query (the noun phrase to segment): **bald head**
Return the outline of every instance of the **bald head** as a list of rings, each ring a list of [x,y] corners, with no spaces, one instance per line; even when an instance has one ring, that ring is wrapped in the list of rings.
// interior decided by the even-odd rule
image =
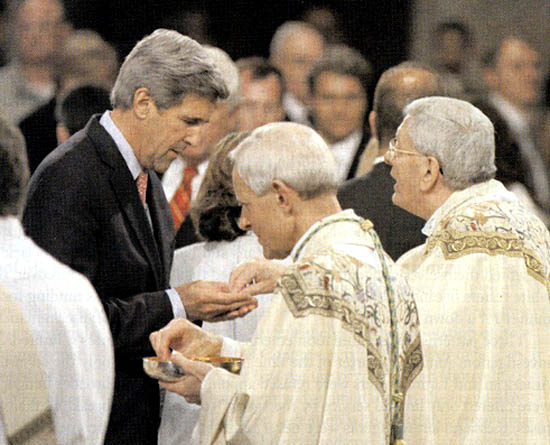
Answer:
[[[261,196],[268,192],[273,181],[277,179],[282,181],[291,187],[304,198],[311,198],[329,191],[334,192],[338,184],[337,170],[333,156],[322,137],[312,129],[304,125],[288,122],[269,123],[254,130],[249,137],[239,144],[233,155],[235,161],[234,170],[253,191],[256,195]]]
[[[285,84],[287,90],[302,101],[306,101],[308,96],[308,91],[307,78],[310,71],[316,61],[321,57],[324,47],[324,39],[320,32],[310,25],[304,22],[286,22],[278,28],[274,35],[270,45],[270,62],[281,71]]]
[[[385,71],[380,78],[376,86],[373,104],[373,111],[375,115],[375,130],[380,142],[380,147],[386,147],[394,136],[400,123],[403,119],[403,110],[405,106],[416,99],[428,96],[445,96],[443,84],[438,74],[429,68],[419,63],[413,62],[405,62]]]

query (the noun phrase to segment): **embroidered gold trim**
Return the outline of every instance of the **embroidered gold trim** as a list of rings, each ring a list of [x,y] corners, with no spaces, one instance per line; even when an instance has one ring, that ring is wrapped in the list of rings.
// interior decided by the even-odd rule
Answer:
[[[367,319],[357,314],[352,305],[340,298],[330,294],[329,290],[318,288],[306,293],[304,289],[309,288],[305,284],[302,276],[296,273],[288,272],[283,275],[279,282],[279,289],[294,317],[303,317],[312,314],[339,319],[345,329],[353,333],[357,341],[367,349],[367,358],[369,379],[380,393],[386,405],[387,392],[385,388],[384,376],[388,374],[376,349],[369,341],[369,329]]]
[[[439,245],[446,259],[456,259],[469,254],[478,253],[484,253],[492,256],[501,255],[512,257],[523,257],[528,273],[534,278],[546,286],[548,285],[543,265],[542,263],[531,250],[525,248],[521,240],[518,239],[516,235],[508,233],[468,232],[464,233],[451,229],[446,229],[435,234],[430,237],[427,243],[427,253]]]
[[[421,337],[417,336],[409,346],[408,350],[405,353],[405,357],[403,362],[402,383],[402,390],[403,394],[406,394],[407,390],[423,368],[423,360],[421,344]]]

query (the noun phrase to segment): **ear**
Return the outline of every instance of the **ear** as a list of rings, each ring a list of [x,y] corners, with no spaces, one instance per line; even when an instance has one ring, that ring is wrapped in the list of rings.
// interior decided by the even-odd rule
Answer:
[[[132,110],[138,119],[142,120],[149,116],[152,111],[157,109],[156,108],[154,101],[147,88],[141,87],[136,90],[134,94],[133,101],[133,105]]]
[[[443,180],[443,177],[441,173],[441,167],[438,160],[435,157],[429,156],[425,158],[426,162],[426,166],[424,172],[421,179],[420,186],[421,191],[426,192],[432,191],[439,182]]]
[[[274,180],[271,185],[271,190],[275,195],[276,201],[276,205],[283,210],[284,213],[290,213],[292,209],[293,205],[293,200],[296,194],[294,190],[282,181],[278,180]]]
[[[376,138],[378,139],[377,131],[376,130],[376,121],[377,117],[375,111],[371,111],[369,114],[368,120],[371,134],[371,136]]]

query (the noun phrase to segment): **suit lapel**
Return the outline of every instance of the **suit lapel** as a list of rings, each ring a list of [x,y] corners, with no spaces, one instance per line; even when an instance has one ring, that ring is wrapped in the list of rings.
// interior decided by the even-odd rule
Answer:
[[[143,251],[152,267],[157,286],[161,286],[162,280],[163,270],[157,245],[143,205],[140,200],[137,191],[136,186],[127,168],[127,172],[115,170],[111,173],[110,181],[122,211],[125,215],[129,225],[133,230]]]
[[[111,171],[109,179],[112,190],[119,204],[121,211],[125,216],[128,224],[132,229],[141,248],[150,264],[158,287],[164,285],[163,274],[163,266],[156,242],[144,208],[137,191],[136,185],[126,164],[115,143],[95,117],[88,123],[88,133],[103,161],[111,167]]]
[[[148,198],[149,208],[159,250],[161,257],[162,264],[164,268],[164,277],[167,285],[169,281],[169,275],[171,268],[175,239],[175,232],[172,218],[161,183],[154,171],[148,171],[149,175],[149,180],[150,187],[148,191],[149,195]]]
[[[365,149],[368,142],[370,136],[368,131],[363,127],[362,133],[362,137],[360,142],[356,150],[346,179],[350,179],[354,178],[358,167],[361,155]]]

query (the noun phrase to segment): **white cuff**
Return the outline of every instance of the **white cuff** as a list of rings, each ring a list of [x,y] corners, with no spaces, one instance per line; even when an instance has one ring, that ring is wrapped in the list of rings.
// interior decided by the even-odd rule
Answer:
[[[186,318],[186,312],[180,297],[177,291],[173,288],[165,290],[169,298],[172,306],[174,318]]]

